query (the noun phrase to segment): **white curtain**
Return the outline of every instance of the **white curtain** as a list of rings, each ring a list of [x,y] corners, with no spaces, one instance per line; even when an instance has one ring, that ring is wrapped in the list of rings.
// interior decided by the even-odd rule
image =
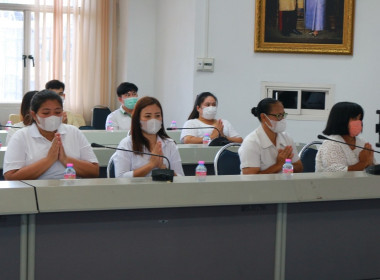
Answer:
[[[116,20],[117,0],[35,0],[34,50],[36,63],[35,72],[36,89],[43,89],[47,81],[57,79],[64,82],[66,96],[65,109],[74,113],[82,114],[88,124],[91,118],[91,110],[94,106],[99,105],[114,107],[114,97],[116,77],[116,48],[117,44],[116,27]]]

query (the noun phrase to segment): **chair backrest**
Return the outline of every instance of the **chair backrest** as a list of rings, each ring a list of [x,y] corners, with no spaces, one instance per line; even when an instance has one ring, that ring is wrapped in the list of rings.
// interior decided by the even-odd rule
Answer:
[[[315,172],[315,158],[318,151],[318,146],[322,144],[322,141],[312,141],[304,146],[299,153],[299,156],[301,161],[303,165],[303,172]]]
[[[235,175],[240,174],[240,159],[238,154],[237,151],[233,151],[229,150],[231,147],[238,147],[242,145],[239,143],[229,143],[221,148],[217,153],[214,159],[214,165],[215,175]]]
[[[92,110],[92,115],[91,126],[95,129],[105,130],[105,124],[107,117],[111,112],[111,111],[108,107],[102,106],[95,106]]]
[[[115,171],[114,162],[114,158],[116,155],[116,153],[114,153],[109,160],[107,167],[107,178],[115,178]]]
[[[18,123],[21,122],[21,116],[18,114],[9,114],[9,118],[8,120],[12,122],[12,124]]]

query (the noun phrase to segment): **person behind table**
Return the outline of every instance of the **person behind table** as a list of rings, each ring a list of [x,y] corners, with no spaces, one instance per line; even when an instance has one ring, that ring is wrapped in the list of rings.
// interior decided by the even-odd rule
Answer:
[[[84,119],[82,115],[78,114],[75,114],[69,111],[64,111],[63,114],[63,118],[62,123],[73,125],[77,127],[85,126],[86,124]],[[66,94],[65,93],[65,84],[62,82],[58,80],[52,80],[48,82],[47,82],[45,86],[45,89],[50,90],[58,94],[61,98],[64,104]]]
[[[28,91],[23,97],[21,104],[20,110],[21,122],[13,124],[13,128],[10,128],[8,131],[6,140],[6,144],[7,146],[9,142],[14,133],[20,129],[32,123],[32,119],[30,115],[30,106],[31,100],[35,93],[39,92],[37,91]]]
[[[261,174],[280,173],[284,164],[286,159],[291,159],[293,164],[294,172],[303,172],[303,167],[298,155],[295,144],[288,134],[285,132],[286,126],[286,121],[285,119],[287,115],[281,102],[272,98],[265,98],[259,102],[257,106],[251,109],[252,114],[258,118],[260,122],[260,126],[248,135],[244,140],[238,152],[240,157],[242,174]]]
[[[171,167],[174,171],[175,175],[184,175],[180,156],[176,144],[166,133],[163,124],[163,115],[162,108],[158,100],[152,97],[143,97],[137,102],[134,110],[132,116],[131,133],[119,143],[118,148],[167,156],[169,160]],[[139,177],[150,176],[152,170],[157,168],[164,169],[169,167],[167,161],[161,157],[140,154],[118,150],[114,159],[115,173],[115,177]]]
[[[343,144],[327,140],[325,140],[319,148],[316,157],[316,172],[359,171],[363,170],[368,166],[374,164],[374,152]],[[361,106],[355,103],[349,102],[338,102],[331,109],[325,129],[323,133],[333,139],[350,144],[372,149],[372,146],[363,139],[358,136],[362,131],[362,123],[364,115],[364,112]]]
[[[44,90],[35,94],[32,99],[30,107],[30,112],[32,119],[32,124],[24,128],[17,131],[12,137],[7,148],[4,158],[3,172],[5,180],[50,179],[62,179],[66,168],[66,163],[73,163],[75,169],[78,177],[98,177],[99,173],[99,167],[97,159],[92,149],[87,140],[80,130],[74,126],[63,124],[62,121],[63,110],[62,105],[62,99],[54,92],[48,90]]]
[[[189,144],[201,144],[203,141],[203,137],[207,132],[212,140],[218,137],[220,131],[220,136],[225,137],[231,142],[235,142],[240,143],[244,140],[242,138],[227,120],[223,119],[216,119],[218,101],[215,95],[209,92],[203,92],[197,96],[194,104],[193,109],[184,125],[184,128],[195,128],[193,129],[186,129],[182,130],[180,138],[182,143]],[[195,129],[198,127],[211,127],[208,129]],[[216,127],[217,129],[211,128]]]
[[[107,124],[111,121],[115,131],[116,130],[129,130],[131,127],[131,118],[132,112],[138,99],[138,88],[134,83],[124,82],[119,85],[117,89],[118,100],[121,104],[120,108],[119,108],[108,115],[107,119],[105,124],[107,129]]]

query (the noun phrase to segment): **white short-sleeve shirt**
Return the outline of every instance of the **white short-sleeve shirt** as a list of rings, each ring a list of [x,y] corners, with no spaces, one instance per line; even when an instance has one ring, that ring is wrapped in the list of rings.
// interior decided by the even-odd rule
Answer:
[[[41,135],[35,123],[24,128],[20,129],[13,135],[8,145],[4,158],[3,174],[11,170],[16,170],[29,165],[47,156],[49,150],[52,144],[53,143]],[[74,126],[71,125],[61,124],[58,129],[58,133],[60,133],[64,149],[67,156],[82,160],[88,161],[92,163],[98,163],[96,156],[86,138],[80,130]],[[62,179],[66,166],[63,166],[61,162],[57,160],[46,172],[41,175],[38,179]]]
[[[207,133],[211,135],[213,131],[213,127],[209,125],[204,123],[198,119],[193,119],[186,121],[183,127],[186,128],[195,128],[193,129],[186,129],[182,130],[180,138],[181,143],[183,143],[183,139],[185,136],[189,136],[202,137]],[[240,137],[240,136],[237,132],[232,126],[230,122],[226,120],[222,120],[223,124],[223,134],[227,137]],[[203,127],[208,128],[209,126],[209,129],[196,129],[196,127]]]
[[[107,117],[105,125],[110,121],[112,122],[115,131],[116,130],[130,130],[131,124],[131,117],[128,113],[123,110],[122,106],[120,106],[120,108],[110,113]]]
[[[277,133],[276,146],[272,143],[262,127],[262,125],[252,132],[244,139],[242,144],[238,151],[241,162],[241,169],[251,167],[258,167],[262,170],[265,170],[276,163],[279,149],[283,149],[287,146],[293,146],[293,154],[292,163],[297,162],[299,159],[296,148],[295,144],[286,132]]]
[[[151,155],[138,155],[132,152],[117,150],[114,159],[115,173],[115,177],[133,177],[133,170],[137,169],[149,163]],[[162,147],[163,155],[169,159],[171,169],[179,176],[184,176],[181,159],[178,150],[177,146],[173,139],[162,139],[158,136],[156,140],[162,142]],[[118,148],[129,150],[133,150],[132,140],[132,136],[128,136],[122,140],[118,146]],[[150,152],[144,145],[143,152]],[[167,161],[163,158],[163,163],[168,167]],[[151,176],[151,172],[145,176]]]
[[[359,161],[359,155],[362,149],[356,147],[353,151],[348,145],[342,144],[327,140],[325,140],[319,148],[316,157],[316,165],[315,172],[328,172],[347,171],[349,166],[357,164]],[[363,147],[365,144],[365,140],[359,137],[356,137],[356,145]],[[345,140],[339,135],[332,135],[328,138],[334,139],[338,141],[345,142]]]

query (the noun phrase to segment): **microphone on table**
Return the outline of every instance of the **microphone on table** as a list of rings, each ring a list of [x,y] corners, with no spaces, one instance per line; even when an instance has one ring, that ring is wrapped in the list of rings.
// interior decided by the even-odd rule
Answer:
[[[192,127],[184,128],[186,127],[178,128],[172,128],[170,127],[165,129],[168,130],[176,130],[195,129],[208,129],[213,128],[217,130],[219,135],[219,136],[211,140],[208,146],[223,146],[227,144],[231,143],[226,137],[222,137],[220,132],[219,129],[213,126],[210,126],[206,127]]]
[[[95,143],[91,143],[91,147],[100,148],[104,148],[123,151],[128,152],[147,155],[160,157],[165,159],[168,163],[168,169],[153,169],[152,172],[152,180],[155,181],[168,181],[173,182],[174,172],[171,168],[170,162],[168,158],[166,156],[145,152],[143,152],[124,149],[107,146]]]
[[[371,151],[376,153],[380,153],[380,152],[375,150],[352,144],[351,144],[341,141],[329,138],[323,135],[317,135],[318,139],[331,141],[343,144],[350,146],[356,147],[361,149]],[[379,175],[380,175],[380,164],[375,164],[377,165],[373,165],[366,167],[365,171],[370,174]]]

